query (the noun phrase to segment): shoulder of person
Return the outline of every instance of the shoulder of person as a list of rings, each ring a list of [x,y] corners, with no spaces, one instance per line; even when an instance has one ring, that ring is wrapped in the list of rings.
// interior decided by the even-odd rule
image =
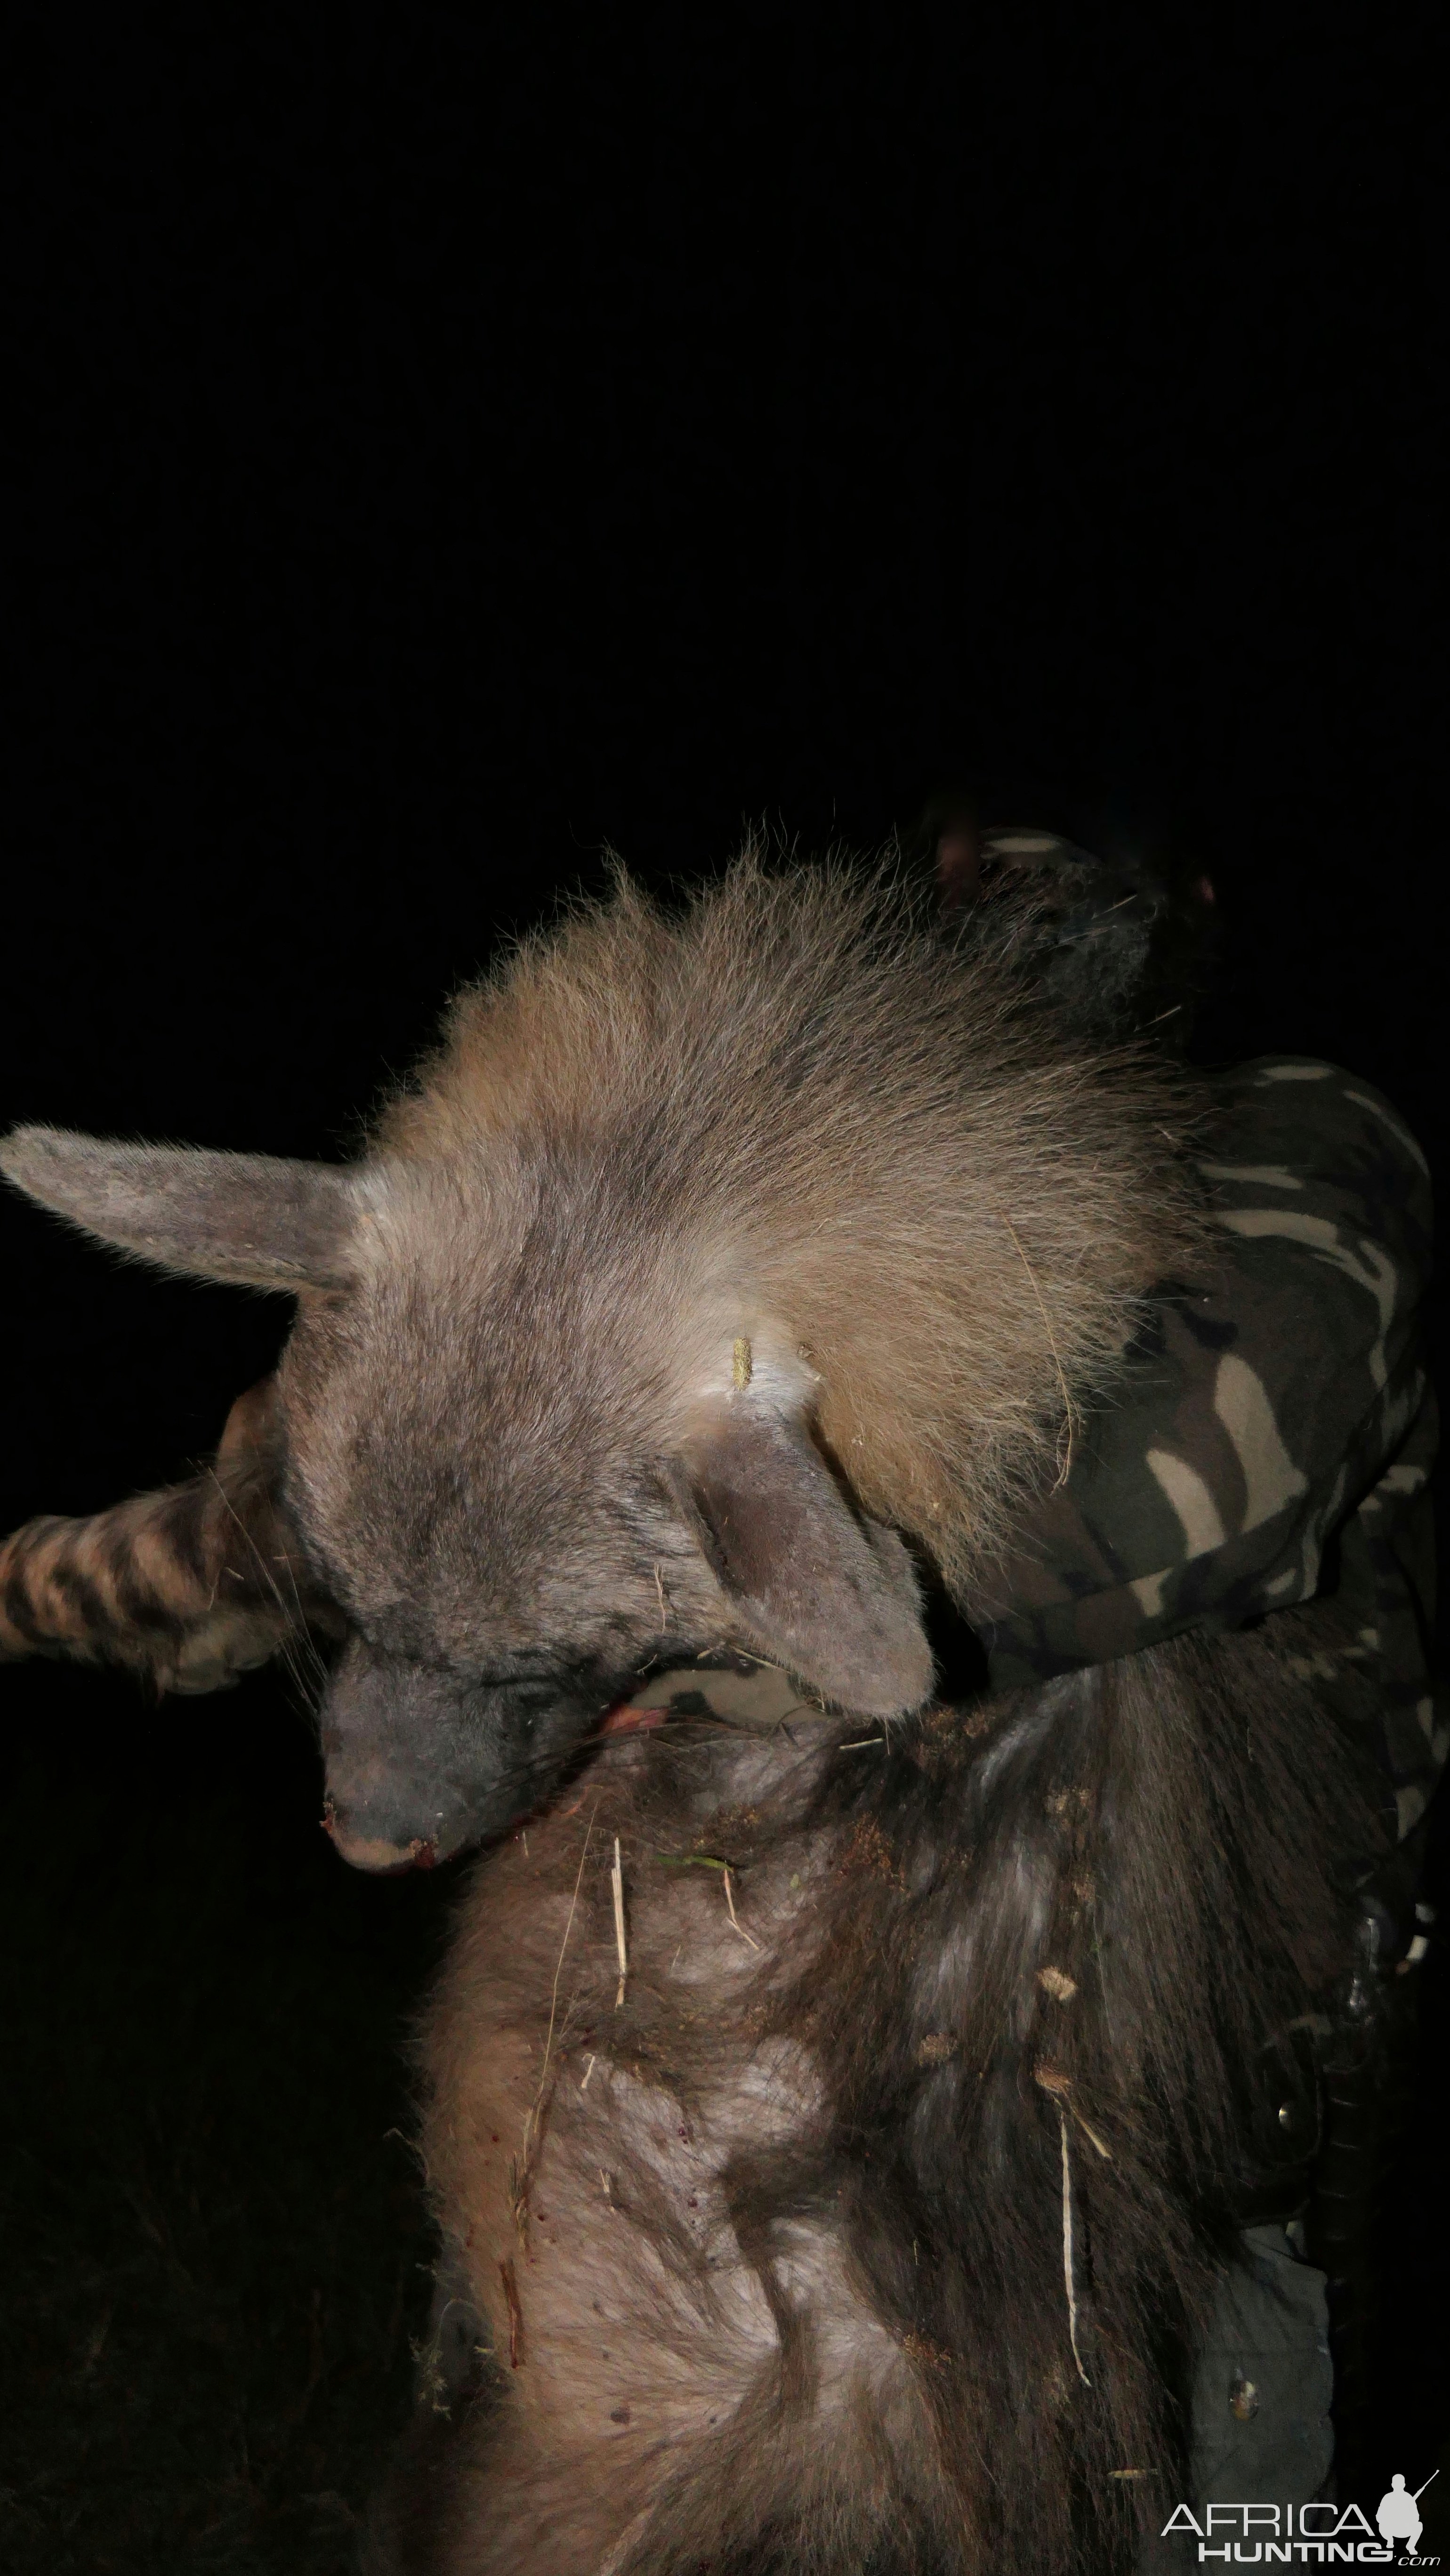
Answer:
[[[1428,1163],[1411,1130],[1392,1103],[1373,1084],[1337,1065],[1307,1057],[1266,1055],[1211,1077],[1208,1088],[1218,1110],[1199,1163],[1221,1222],[1240,1238],[1302,1243],[1307,1249],[1376,1245],[1404,1271],[1406,1287],[1428,1278],[1433,1207]]]

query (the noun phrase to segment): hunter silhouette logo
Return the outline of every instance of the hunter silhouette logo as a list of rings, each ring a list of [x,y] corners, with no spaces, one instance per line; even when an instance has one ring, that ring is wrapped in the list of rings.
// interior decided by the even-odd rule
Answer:
[[[1418,2508],[1418,2498],[1438,2473],[1438,2469],[1412,2494],[1406,2492],[1404,2474],[1395,2473],[1389,2491],[1380,2499],[1375,2518],[1382,2537],[1387,2542],[1405,2541],[1412,2553],[1417,2553],[1422,2529],[1422,2521]]]

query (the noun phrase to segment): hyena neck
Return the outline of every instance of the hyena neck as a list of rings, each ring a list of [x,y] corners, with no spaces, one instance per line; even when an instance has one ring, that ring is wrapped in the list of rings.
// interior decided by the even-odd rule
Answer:
[[[689,1676],[695,1687],[675,1693],[675,1707],[657,1714],[653,1706],[631,1709],[601,1737],[587,1766],[555,1800],[552,1812],[588,1810],[598,1794],[612,1801],[622,1792],[638,1813],[675,1832],[706,1828],[714,1819],[745,1815],[774,1835],[800,1827],[812,1809],[822,1781],[842,1748],[883,1750],[902,1727],[826,1711],[802,1696],[776,1668],[764,1668],[754,1676],[719,1673]]]

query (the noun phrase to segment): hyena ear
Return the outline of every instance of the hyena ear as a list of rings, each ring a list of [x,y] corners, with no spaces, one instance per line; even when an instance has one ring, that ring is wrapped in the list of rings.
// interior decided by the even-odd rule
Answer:
[[[789,1666],[807,1685],[844,1708],[872,1716],[889,1717],[918,1707],[930,1692],[933,1670],[911,1558],[895,1532],[855,1514],[802,1424],[738,1399],[723,1404],[716,1419],[689,1444],[675,1468],[675,1487],[696,1522],[706,1554],[760,1652]]]
[[[267,1157],[109,1142],[41,1127],[21,1127],[0,1142],[0,1169],[19,1189],[103,1241],[171,1271],[228,1283],[283,1290],[345,1288],[351,1277],[349,1249],[357,1212],[347,1172],[330,1166]]]

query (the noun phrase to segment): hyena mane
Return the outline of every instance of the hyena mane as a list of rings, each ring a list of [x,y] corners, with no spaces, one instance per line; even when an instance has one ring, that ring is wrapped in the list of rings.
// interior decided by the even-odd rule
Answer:
[[[754,852],[672,915],[620,875],[612,900],[519,943],[496,975],[464,991],[450,1010],[444,1042],[377,1123],[375,1151],[486,1176],[495,1203],[511,1191],[592,1274],[594,1316],[611,1326],[663,1308],[677,1325],[704,1300],[784,1317],[815,1376],[814,1429],[862,1508],[914,1537],[958,1588],[995,1553],[1014,1508],[1060,1461],[1078,1403],[1114,1376],[1137,1295],[1191,1259],[1205,1227],[1184,1148],[1209,1115],[1190,1084],[1145,1047],[1088,1048],[1035,1000],[1012,964],[1023,943],[1022,907],[1000,906],[986,933],[950,940],[898,874],[837,867],[773,869]]]

